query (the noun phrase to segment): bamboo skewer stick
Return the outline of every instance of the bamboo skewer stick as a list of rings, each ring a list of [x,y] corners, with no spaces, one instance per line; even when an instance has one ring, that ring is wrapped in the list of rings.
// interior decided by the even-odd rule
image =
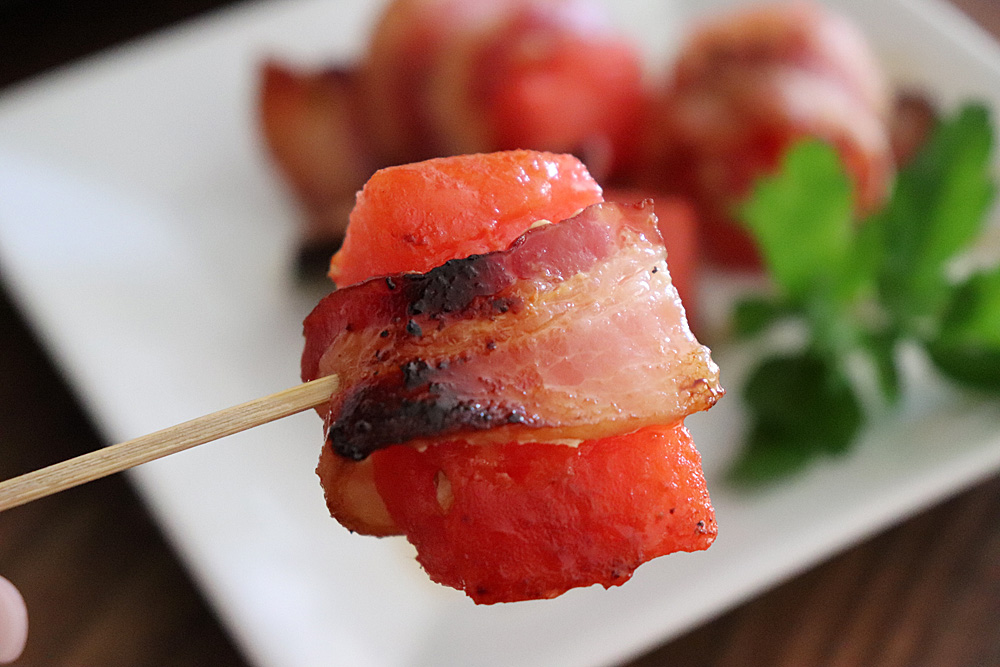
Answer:
[[[331,375],[209,414],[124,442],[99,449],[5,481],[0,482],[0,512],[108,475],[202,444],[307,410],[325,403],[339,388],[338,376]]]

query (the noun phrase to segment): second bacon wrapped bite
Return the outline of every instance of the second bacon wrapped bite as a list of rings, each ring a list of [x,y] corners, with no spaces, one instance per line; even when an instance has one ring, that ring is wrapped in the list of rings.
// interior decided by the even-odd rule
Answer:
[[[834,145],[855,187],[857,214],[862,217],[879,209],[891,191],[895,170],[890,131],[891,89],[865,36],[848,19],[818,3],[806,0],[762,4],[714,17],[694,29],[673,63],[671,78],[656,105],[649,128],[651,152],[646,175],[656,173],[659,186],[690,198],[697,204],[702,225],[706,255],[723,266],[744,268],[760,266],[755,243],[733,216],[759,177],[775,172],[784,153],[800,139],[815,138]]]
[[[578,162],[567,156],[518,151],[440,159],[379,172],[378,181],[409,180],[406,198],[360,193],[359,207],[380,205],[386,230],[367,229],[373,240],[394,226],[393,215],[412,217],[423,201],[439,201],[473,182],[489,182],[501,199],[522,190],[564,192],[564,196],[536,201],[537,214],[518,217],[523,232],[512,244],[467,257],[461,250],[483,239],[447,238],[454,258],[423,273],[380,275],[332,293],[306,318],[303,380],[337,373],[342,388],[323,412],[328,439],[318,468],[332,514],[350,530],[377,535],[404,533],[417,548],[419,561],[434,580],[466,591],[475,601],[484,603],[551,597],[577,586],[622,584],[642,562],[673,551],[705,549],[717,531],[697,453],[682,422],[688,414],[711,407],[722,394],[716,364],[689,331],[684,311],[671,280],[652,205],[592,204],[567,219],[547,225],[553,206],[592,196]],[[448,236],[458,212],[440,208],[420,219]],[[414,186],[414,170],[428,177]],[[507,180],[476,177],[508,173]]]

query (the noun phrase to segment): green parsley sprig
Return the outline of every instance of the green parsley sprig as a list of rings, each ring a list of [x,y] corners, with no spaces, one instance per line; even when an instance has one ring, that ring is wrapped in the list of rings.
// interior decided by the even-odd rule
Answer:
[[[752,371],[742,392],[751,417],[746,445],[732,472],[737,481],[758,483],[797,471],[819,455],[846,453],[865,423],[867,407],[854,370],[859,360],[868,366],[887,405],[897,402],[902,392],[898,359],[901,344],[921,345],[940,372],[963,385],[1000,394],[1000,264],[981,268],[959,279],[953,275],[956,260],[966,254],[982,232],[997,189],[992,172],[993,131],[986,107],[971,103],[939,122],[924,148],[897,176],[893,194],[883,209],[860,223],[853,215],[854,191],[834,148],[811,139],[792,146],[777,173],[760,180],[738,213],[755,238],[774,287],[774,296],[748,298],[737,305],[734,315],[735,332],[742,337],[760,335],[782,322],[797,321],[806,332],[802,346],[763,360]]]

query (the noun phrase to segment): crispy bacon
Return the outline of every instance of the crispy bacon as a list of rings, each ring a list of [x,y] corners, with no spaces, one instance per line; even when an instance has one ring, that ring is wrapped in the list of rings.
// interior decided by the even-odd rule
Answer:
[[[367,141],[357,94],[357,76],[353,71],[339,67],[307,72],[271,59],[262,66],[259,96],[259,108],[261,131],[267,148],[288,187],[292,189],[304,211],[300,269],[310,273],[325,274],[331,256],[343,241],[355,192],[361,188],[376,167]],[[310,268],[319,264],[319,272]]]
[[[716,367],[705,348],[693,338],[666,266],[666,256],[649,202],[636,206],[597,203],[570,220],[529,230],[507,250],[453,261],[422,275],[407,274],[375,279],[329,294],[306,320],[302,373],[304,381],[336,372],[343,386],[325,411],[328,439],[336,452],[357,461],[380,448],[405,441],[418,447],[445,436],[473,442],[565,442],[604,437],[649,425],[671,423],[714,404],[722,394]]]

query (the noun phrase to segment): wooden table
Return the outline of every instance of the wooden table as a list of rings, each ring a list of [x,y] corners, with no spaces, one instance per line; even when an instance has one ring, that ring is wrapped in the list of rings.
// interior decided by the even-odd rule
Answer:
[[[863,543],[635,661],[632,666],[728,667],[739,665],[854,667],[1000,665],[1000,477],[990,480]],[[0,572],[17,583],[30,606],[32,630],[21,664],[39,666],[245,665],[125,480],[118,475],[0,515]],[[0,295],[0,478],[6,478],[104,445],[6,294]],[[124,40],[212,9],[227,0],[92,0],[83,3],[72,0],[0,0],[0,87]],[[1000,3],[995,0],[953,0],[989,30],[1000,37]]]

